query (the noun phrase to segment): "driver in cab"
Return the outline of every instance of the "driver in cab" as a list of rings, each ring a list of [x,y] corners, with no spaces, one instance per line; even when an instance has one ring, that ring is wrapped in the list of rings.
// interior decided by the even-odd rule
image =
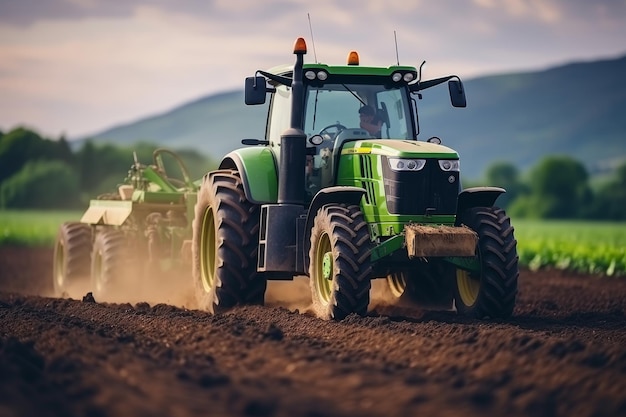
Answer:
[[[365,130],[372,136],[377,138],[381,138],[381,132],[382,120],[377,116],[375,111],[373,107],[369,105],[365,105],[359,109],[360,124],[360,128]]]

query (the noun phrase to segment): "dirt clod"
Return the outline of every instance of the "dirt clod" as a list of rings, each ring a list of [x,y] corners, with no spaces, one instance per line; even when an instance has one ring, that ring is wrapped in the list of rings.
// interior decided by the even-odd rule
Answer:
[[[83,302],[90,303],[96,303],[96,301],[93,296],[93,294],[92,292],[88,292],[82,299]]]

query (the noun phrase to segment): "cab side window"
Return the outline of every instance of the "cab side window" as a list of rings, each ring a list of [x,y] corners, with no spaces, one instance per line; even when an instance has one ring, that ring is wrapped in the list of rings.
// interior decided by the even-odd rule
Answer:
[[[289,129],[291,114],[291,103],[290,99],[291,95],[290,88],[280,85],[276,87],[276,91],[272,94],[270,115],[271,113],[271,118],[268,122],[268,128],[267,137],[272,147],[277,147],[280,143],[280,137],[288,127]]]

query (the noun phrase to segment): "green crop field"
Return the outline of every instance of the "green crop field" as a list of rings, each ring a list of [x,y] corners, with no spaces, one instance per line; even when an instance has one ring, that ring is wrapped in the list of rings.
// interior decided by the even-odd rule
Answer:
[[[521,265],[534,269],[549,267],[586,273],[613,276],[626,276],[626,223],[587,222],[569,221],[542,221],[513,219]],[[65,221],[78,221],[84,212],[74,211],[0,211],[0,245],[53,246],[59,225]]]
[[[513,219],[521,264],[532,269],[549,267],[580,272],[613,276],[626,276],[626,223],[567,221],[536,221],[517,219]]]
[[[0,210],[0,245],[44,246],[53,247],[59,225],[66,221],[76,221],[80,219],[83,213],[82,211],[28,211]]]

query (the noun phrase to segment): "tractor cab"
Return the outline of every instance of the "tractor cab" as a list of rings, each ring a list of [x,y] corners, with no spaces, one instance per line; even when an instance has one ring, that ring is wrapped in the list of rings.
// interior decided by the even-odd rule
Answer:
[[[340,170],[340,155],[351,152],[346,147],[350,142],[383,139],[416,141],[418,137],[417,108],[414,97],[420,98],[419,91],[448,81],[453,107],[465,107],[465,97],[461,82],[453,76],[421,82],[418,69],[412,66],[369,67],[360,65],[358,52],[350,51],[346,65],[330,65],[318,63],[302,64],[300,76],[294,79],[294,65],[284,65],[264,71],[258,70],[257,75],[246,80],[245,102],[249,105],[264,103],[269,91],[270,103],[264,141],[256,142],[268,145],[277,161],[281,159],[282,145],[282,136],[289,128],[296,127],[306,136],[305,191],[305,200],[309,201],[317,192],[326,187],[338,185],[337,175]],[[293,85],[295,81],[299,82],[297,88]]]
[[[381,85],[377,76],[360,77],[358,84],[346,77],[338,82],[327,83],[315,82],[305,83],[304,116],[304,131],[307,136],[307,151],[308,155],[307,172],[307,193],[310,195],[325,187],[333,185],[339,157],[345,144],[352,141],[374,139],[416,139],[408,89],[404,86],[391,86]]]
[[[255,85],[253,77],[247,84],[246,95],[250,98],[256,85],[264,87],[266,79],[270,86],[267,91],[271,92],[266,138],[270,148],[279,159],[281,151],[281,136],[290,126],[293,109],[302,115],[301,129],[306,134],[306,196],[311,197],[322,188],[334,185],[338,161],[344,144],[355,140],[384,139],[417,140],[417,132],[414,105],[409,84],[417,80],[417,72],[414,67],[394,66],[384,68],[359,66],[358,55],[353,50],[348,59],[348,65],[332,66],[321,64],[303,64],[303,100],[294,106],[292,92],[293,66],[283,66],[260,72],[266,77],[258,77]],[[259,100],[265,101],[265,89],[258,96]],[[247,98],[247,104],[258,104],[253,102]]]
[[[375,119],[382,124],[379,132],[370,131],[369,136],[375,138],[416,139],[416,131],[408,82],[415,80],[417,72],[414,67],[393,66],[384,68],[352,66],[331,66],[323,64],[303,64],[304,76],[302,80],[304,93],[303,102],[297,106],[297,110],[303,114],[303,129],[309,139],[316,134],[323,135],[325,140],[333,139],[345,129],[363,129],[360,119],[363,114],[360,110],[365,107],[371,110]],[[266,75],[275,75],[276,79],[269,78],[271,99],[266,137],[271,142],[279,142],[280,136],[289,126],[291,114],[291,67],[279,67],[262,73]]]

